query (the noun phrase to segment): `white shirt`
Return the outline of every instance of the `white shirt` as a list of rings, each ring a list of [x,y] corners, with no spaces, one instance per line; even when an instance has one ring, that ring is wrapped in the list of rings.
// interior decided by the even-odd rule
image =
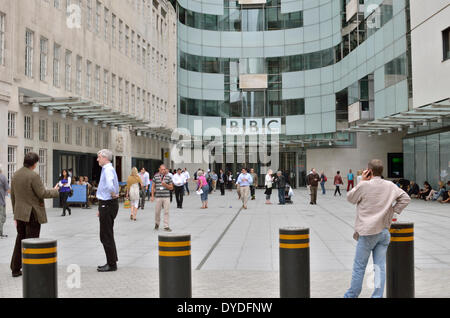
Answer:
[[[185,184],[189,178],[190,180],[190,175],[188,171],[187,170],[183,172],[180,174],[184,175],[185,179]]]
[[[149,174],[146,170],[146,172],[143,173],[145,174],[139,173],[139,177],[140,176],[144,186],[146,187],[147,186],[150,184],[150,179]]]
[[[186,182],[186,178],[184,174],[177,174],[179,173],[172,175],[172,180],[174,184],[174,185],[179,186],[183,186]]]

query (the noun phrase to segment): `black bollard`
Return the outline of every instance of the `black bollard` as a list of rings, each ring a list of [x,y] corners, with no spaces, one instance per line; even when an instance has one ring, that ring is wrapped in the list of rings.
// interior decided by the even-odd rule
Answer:
[[[57,298],[57,240],[42,239],[36,238],[34,239],[26,239],[22,240],[22,261],[23,283],[23,298]]]
[[[160,298],[192,298],[191,259],[191,248],[190,235],[182,234],[167,234],[163,235],[159,235],[159,280]]]
[[[386,294],[387,298],[415,298],[414,273],[414,223],[392,223],[390,230],[391,238],[390,244],[387,251],[386,262]]]
[[[310,298],[310,262],[309,239],[309,228],[303,228],[287,227],[279,230],[280,242],[280,298]]]

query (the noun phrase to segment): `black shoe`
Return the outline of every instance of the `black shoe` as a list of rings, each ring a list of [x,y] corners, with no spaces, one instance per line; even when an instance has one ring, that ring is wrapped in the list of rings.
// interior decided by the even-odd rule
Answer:
[[[309,203],[312,205],[315,203],[311,202]]]
[[[172,231],[169,227],[165,227],[167,228],[164,228],[164,231],[168,232],[172,232]]]
[[[68,210],[69,213],[69,217],[71,214],[71,210],[69,208],[69,212]]]
[[[62,218],[63,217],[67,215],[64,213],[61,214]]]
[[[13,271],[12,276],[13,277],[18,277],[22,276],[22,271],[21,271],[14,273]]]
[[[156,223],[154,229],[157,230],[159,229],[159,225],[157,224]]]
[[[0,235],[0,238],[6,238],[9,236],[5,234],[6,235]]]
[[[105,272],[116,271],[117,269],[117,265],[111,265],[107,264],[103,266],[99,266],[97,269],[98,272]]]

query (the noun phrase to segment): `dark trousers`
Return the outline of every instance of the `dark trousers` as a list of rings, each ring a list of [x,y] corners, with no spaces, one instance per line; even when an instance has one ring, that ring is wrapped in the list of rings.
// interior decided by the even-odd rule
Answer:
[[[10,267],[13,273],[19,273],[22,267],[22,258],[21,241],[24,239],[35,238],[39,238],[40,233],[41,225],[37,220],[34,209],[30,217],[29,222],[25,222],[17,220],[17,235],[13,254],[11,262]]]
[[[250,186],[250,191],[252,200],[253,199],[255,199],[255,186],[251,185],[253,186]]]
[[[225,184],[223,183],[219,183],[219,184],[221,195],[225,195]]]
[[[184,186],[174,186],[175,196],[177,204],[177,207],[181,208],[182,207],[184,191]]]
[[[350,190],[350,185],[353,190],[354,185],[354,181],[352,180],[348,180],[347,192],[348,191]]]
[[[68,205],[67,201],[69,197],[70,192],[60,192],[60,202],[63,209],[63,215],[65,215],[66,211],[66,210],[71,211]]]
[[[100,232],[100,240],[103,245],[105,252],[107,260],[107,264],[111,266],[115,266],[118,260],[116,247],[114,237],[114,233],[113,229],[114,225],[114,221],[117,215],[119,208],[119,204],[117,199],[113,199],[115,200],[103,201],[99,200],[99,210]]]
[[[336,187],[334,194],[336,197],[336,193],[339,192],[340,197],[341,195],[340,188],[341,187],[337,186]]]
[[[310,186],[310,190],[311,200],[310,202],[316,204],[317,197],[317,193],[318,187],[316,186]]]
[[[285,189],[283,186],[282,188],[278,188],[278,192],[279,202],[281,204],[285,204]]]
[[[189,185],[187,181],[184,185],[185,188],[189,196],[190,192],[189,189]]]

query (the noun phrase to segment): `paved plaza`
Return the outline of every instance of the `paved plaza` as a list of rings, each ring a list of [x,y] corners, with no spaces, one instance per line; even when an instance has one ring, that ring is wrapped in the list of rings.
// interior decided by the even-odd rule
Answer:
[[[170,225],[174,232],[191,234],[192,254],[193,298],[279,298],[279,228],[287,226],[310,227],[311,283],[311,296],[323,298],[342,297],[349,285],[356,243],[352,238],[355,213],[355,207],[346,201],[345,195],[334,197],[332,190],[318,196],[318,203],[315,207],[309,204],[308,192],[304,189],[297,189],[293,198],[294,204],[285,206],[265,205],[263,190],[258,190],[254,201],[249,201],[249,210],[242,210],[235,191],[227,192],[223,198],[218,191],[210,195],[208,209],[202,211],[199,197],[192,191],[190,196],[185,196],[183,210],[176,209],[175,197],[171,206]],[[137,222],[130,220],[129,211],[121,206],[115,225],[115,235],[119,259],[117,272],[97,273],[96,266],[106,263],[103,248],[99,240],[99,226],[95,206],[90,209],[72,208],[72,216],[60,217],[61,209],[47,209],[49,223],[42,226],[41,237],[58,239],[59,297],[127,297],[159,297],[158,264],[158,234],[166,232],[154,230],[154,203],[146,202],[145,210],[139,210]],[[450,206],[413,199],[398,220],[415,222],[415,283],[416,297],[450,297]],[[0,240],[0,297],[22,297],[22,278],[11,278],[9,264],[15,239],[14,223],[9,210],[5,232],[10,237]],[[73,273],[68,271],[72,263],[80,267],[81,288],[71,286]],[[364,283],[362,297],[370,297],[371,291],[368,283]],[[274,191],[272,202],[277,198]]]

